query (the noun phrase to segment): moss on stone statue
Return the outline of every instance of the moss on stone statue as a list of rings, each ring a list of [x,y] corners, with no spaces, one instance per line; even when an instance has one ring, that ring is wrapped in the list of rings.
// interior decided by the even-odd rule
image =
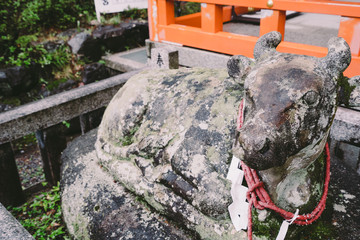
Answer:
[[[286,239],[290,240],[309,239],[309,240],[314,239],[336,239],[335,233],[331,222],[331,218],[328,213],[331,212],[331,208],[327,211],[325,211],[323,215],[316,221],[312,224],[304,226],[299,226],[294,224],[290,225],[286,237]],[[277,236],[280,229],[282,223],[284,219],[276,213],[269,210],[268,215],[264,221],[259,221],[259,211],[255,209],[252,210],[253,230],[253,234],[259,239],[275,239]]]
[[[274,212],[265,210],[267,212],[266,216],[267,215],[265,219],[260,220],[259,215],[259,210],[258,210],[254,208],[252,210],[252,219],[253,223],[252,224],[253,234],[258,237],[261,238],[265,237],[265,239],[275,239],[280,228],[282,220],[283,220],[280,216],[275,213]]]
[[[119,139],[120,144],[123,146],[127,146],[131,145],[134,141],[134,136],[137,131],[138,131],[139,127],[139,125],[134,126],[132,129],[131,128],[128,134]]]
[[[318,220],[312,224],[305,226],[290,225],[285,239],[331,239],[336,239],[331,221],[332,205],[332,199],[328,196],[326,208]],[[267,209],[266,218],[259,221],[259,210],[254,209],[252,210],[253,228],[253,234],[262,239],[275,239],[279,231],[281,224],[284,219],[274,212]],[[323,182],[313,182],[316,180],[316,176],[323,175],[322,179],[324,179],[325,163],[325,155],[323,152],[318,158],[318,159],[308,166],[305,170],[309,173],[310,179],[314,186],[312,188],[311,198],[306,206],[300,210],[300,214],[304,214],[312,212],[317,205],[323,193]]]
[[[352,92],[355,88],[355,86],[351,86],[349,83],[349,78],[345,76],[342,74],[340,74],[338,80],[339,93],[338,96],[338,102],[339,104],[343,104],[347,107],[349,107],[349,102],[350,96]]]

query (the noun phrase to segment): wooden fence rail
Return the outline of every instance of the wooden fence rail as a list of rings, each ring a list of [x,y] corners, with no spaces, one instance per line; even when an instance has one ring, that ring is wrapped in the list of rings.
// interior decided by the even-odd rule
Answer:
[[[65,92],[57,94],[35,102],[30,103],[0,114],[0,201],[4,206],[15,205],[19,205],[25,201],[24,193],[22,189],[11,143],[12,141],[31,133],[36,132],[38,142],[42,158],[46,181],[52,184],[56,184],[60,177],[60,160],[61,152],[66,148],[66,140],[59,132],[59,127],[63,121],[67,121],[79,116],[87,116],[85,114],[103,107],[107,105],[118,90],[128,79],[140,71],[133,71],[119,75],[91,84]],[[82,126],[82,132],[87,132],[86,124]]]

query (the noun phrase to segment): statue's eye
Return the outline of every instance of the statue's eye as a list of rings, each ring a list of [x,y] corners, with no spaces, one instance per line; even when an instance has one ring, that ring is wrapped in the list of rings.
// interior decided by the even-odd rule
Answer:
[[[319,100],[319,94],[317,92],[313,91],[310,91],[306,93],[303,97],[303,99],[307,105],[312,105],[316,104]]]

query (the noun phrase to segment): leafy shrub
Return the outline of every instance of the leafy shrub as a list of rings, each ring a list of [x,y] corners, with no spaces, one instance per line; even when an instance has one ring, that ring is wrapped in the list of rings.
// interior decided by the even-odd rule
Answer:
[[[44,192],[34,198],[32,202],[25,203],[22,207],[14,207],[9,209],[13,215],[17,218],[27,231],[36,239],[70,239],[67,234],[64,227],[62,219],[62,215],[60,201],[60,189],[59,184],[53,187],[49,192]]]
[[[78,21],[85,12],[88,15],[95,12],[93,0],[1,0],[0,3],[0,61],[0,65],[31,65],[31,58],[35,62],[41,62],[42,56],[47,51],[40,45],[32,46],[31,42],[35,42],[40,32],[45,32],[50,29],[62,29],[76,27]]]
[[[124,19],[147,19],[148,15],[147,14],[147,9],[129,8],[125,11],[121,12],[121,18]]]
[[[194,13],[200,12],[201,8],[201,4],[196,2],[190,2],[178,1],[176,2],[175,3],[175,15],[178,16],[182,16]]]

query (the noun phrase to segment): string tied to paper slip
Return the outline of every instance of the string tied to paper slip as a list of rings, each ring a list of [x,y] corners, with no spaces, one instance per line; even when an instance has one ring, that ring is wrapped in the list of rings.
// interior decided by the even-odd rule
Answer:
[[[325,147],[326,161],[326,165],[324,187],[323,193],[321,198],[318,204],[312,212],[308,214],[298,215],[280,208],[275,205],[267,192],[264,187],[264,183],[260,180],[257,174],[256,170],[249,168],[244,162],[240,161],[241,166],[244,172],[245,179],[248,186],[248,190],[246,194],[246,198],[249,202],[248,207],[248,239],[252,240],[252,206],[260,210],[267,208],[272,210],[280,214],[290,225],[289,219],[291,219],[291,223],[294,223],[298,225],[307,225],[312,223],[319,218],[325,208],[329,182],[330,182],[330,155],[328,143],[327,142]],[[238,130],[242,127],[243,123],[243,117],[245,105],[245,100],[243,99],[240,104],[239,109],[239,113],[237,121],[237,128]],[[280,232],[278,236],[279,238]]]

